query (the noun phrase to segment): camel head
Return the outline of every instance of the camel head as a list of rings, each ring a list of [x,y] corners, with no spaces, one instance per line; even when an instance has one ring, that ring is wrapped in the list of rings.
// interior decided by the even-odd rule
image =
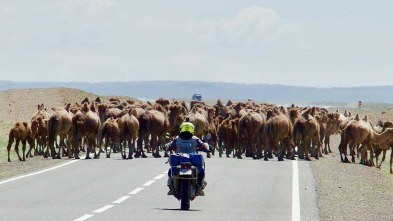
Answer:
[[[96,103],[102,103],[100,97],[97,97],[95,100]]]
[[[89,109],[88,103],[84,102],[86,103],[83,103],[81,110],[81,111],[86,113],[90,110]]]
[[[70,112],[70,109],[71,105],[72,104],[69,103],[65,104],[64,109],[68,112]]]
[[[89,99],[87,98],[89,97],[85,97],[84,100],[82,100],[81,104],[88,103],[90,103]]]

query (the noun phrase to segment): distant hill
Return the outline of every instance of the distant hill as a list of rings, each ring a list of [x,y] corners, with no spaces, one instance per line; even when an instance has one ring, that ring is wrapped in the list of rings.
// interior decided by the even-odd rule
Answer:
[[[186,81],[145,81],[123,82],[89,83],[63,82],[18,82],[0,81],[0,90],[12,89],[31,88],[66,87],[71,88],[75,88],[101,95],[122,95],[137,98],[141,98],[154,99],[159,97],[176,98],[191,98],[192,94],[197,92],[202,93],[203,99],[244,99],[251,98],[255,100],[279,103],[287,103],[332,102],[356,102],[359,100],[366,102],[393,103],[393,86],[361,87],[339,88],[325,88],[303,87],[279,85],[257,84],[243,84],[215,82],[206,82],[198,81],[194,82]]]

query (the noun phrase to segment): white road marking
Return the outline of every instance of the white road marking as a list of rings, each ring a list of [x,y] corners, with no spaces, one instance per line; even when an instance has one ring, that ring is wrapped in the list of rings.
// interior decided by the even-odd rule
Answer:
[[[116,205],[107,205],[103,207],[92,212],[96,213],[100,213],[105,211],[115,206]]]
[[[164,174],[168,174],[168,170],[164,172],[162,173]]]
[[[149,181],[142,185],[143,186],[148,187],[149,186],[157,180],[149,180]]]
[[[36,172],[35,172],[28,174],[20,176],[6,180],[0,182],[0,185],[3,184],[17,180],[28,177],[40,174],[53,170],[69,165],[79,161],[80,160],[74,160],[63,164],[46,169]]]
[[[298,165],[297,160],[294,160],[293,163],[293,174],[292,193],[292,221],[300,221],[300,205],[299,188],[299,184]]]
[[[94,216],[95,215],[86,214],[88,215],[85,215],[79,218],[74,220],[75,221],[83,221],[88,219]]]
[[[134,195],[143,190],[145,188],[136,188],[136,189],[129,193],[130,194]]]
[[[124,196],[122,197],[117,200],[111,203],[121,204],[119,203],[121,203],[131,197],[129,196]]]
[[[165,174],[161,174],[157,176],[153,179],[155,180],[158,180],[165,176]]]
[[[154,183],[156,181],[160,179],[166,175],[167,173],[166,171],[165,174],[161,174],[156,176],[153,180],[150,180],[141,186],[147,187]],[[95,213],[101,213],[115,206],[115,205],[108,204],[101,208],[94,211],[92,212]],[[122,196],[122,197],[111,203],[115,204],[119,204],[126,200],[130,198],[132,196]],[[87,214],[73,221],[83,221],[90,218],[94,216],[94,215]],[[134,195],[145,189],[143,187],[139,187],[128,194],[133,195]]]

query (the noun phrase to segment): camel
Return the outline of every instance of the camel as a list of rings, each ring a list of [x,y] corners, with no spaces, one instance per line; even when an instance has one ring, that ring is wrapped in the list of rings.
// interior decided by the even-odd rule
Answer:
[[[168,106],[170,103],[171,102],[167,99],[165,99],[161,97],[162,98],[157,99],[156,102],[157,103],[164,107],[167,111],[168,110]]]
[[[95,150],[96,144],[96,140],[98,137],[98,133],[101,126],[101,122],[99,117],[97,113],[97,108],[94,103],[91,103],[89,108],[88,103],[84,103],[80,111],[75,114],[72,119],[72,133],[75,147],[79,147],[83,138],[85,138],[87,142],[88,147],[86,153],[86,159],[92,159],[89,155],[92,150],[94,153],[94,158],[99,158]],[[74,155],[75,159],[79,159],[79,149],[74,147]]]
[[[310,149],[311,147],[311,152],[315,159],[318,159],[320,154],[321,141],[320,132],[320,125],[314,117],[316,109],[313,107],[308,109],[302,113],[298,120],[295,123],[293,127],[293,133],[292,135],[293,139],[299,141],[300,136],[300,143],[298,143],[298,155],[300,159],[311,160],[309,156]]]
[[[176,136],[179,134],[179,130],[180,126],[184,121],[185,117],[187,114],[188,113],[184,107],[180,105],[170,105],[168,106],[169,114],[168,112],[169,128],[169,132],[171,137]]]
[[[266,143],[265,147],[264,160],[268,162],[268,156],[271,155],[272,149],[277,153],[279,161],[284,161],[283,157],[285,145],[285,143],[292,145],[293,142],[291,138],[292,125],[288,117],[277,108],[272,109],[274,110],[268,112],[267,122],[266,123],[264,137],[265,135],[265,143]],[[292,158],[294,157],[294,153],[292,153]]]
[[[156,104],[151,108],[146,109],[144,114],[140,118],[139,123],[140,121],[139,139],[144,138],[147,139],[151,134],[151,144],[152,152],[153,156],[157,158],[162,156],[159,153],[159,148],[161,144],[164,144],[164,135],[167,131],[169,127],[169,123],[167,115],[167,111],[159,104]],[[139,140],[138,141],[138,147],[139,145]]]
[[[56,108],[52,108],[55,112],[51,115],[48,121],[48,147],[44,155],[45,158],[48,158],[49,148],[51,149],[51,155],[53,159],[60,159],[61,147],[63,150],[63,155],[65,154],[64,152],[65,142],[65,138],[71,134],[72,119],[73,115],[70,111],[71,104],[67,103],[64,107]],[[56,158],[56,152],[54,148],[54,143],[56,143],[56,147],[59,148],[57,144],[57,136],[60,136],[60,148]],[[71,147],[70,142],[68,142],[67,149],[68,153],[68,157],[72,157],[71,152]]]
[[[10,150],[12,145],[14,141],[16,141],[15,146],[15,150],[20,161],[24,161],[26,160],[25,155],[26,146],[26,142],[29,143],[30,148],[26,155],[27,159],[30,152],[34,146],[33,139],[32,131],[30,127],[28,126],[27,122],[18,122],[10,129],[9,134],[9,138],[7,147],[8,157],[8,162],[11,162],[10,157]],[[20,156],[19,151],[19,143],[22,142],[22,157]]]
[[[35,112],[31,118],[31,125],[33,136],[34,142],[38,144],[34,146],[34,155],[43,154],[43,151],[46,146],[46,137],[47,136],[42,133],[46,129],[46,125],[45,124],[49,118],[50,116],[45,107],[44,104],[38,104],[37,107],[37,112]]]
[[[115,147],[116,144],[120,144],[120,130],[118,122],[112,116],[103,123],[101,130],[102,130],[101,136],[99,142],[100,148],[101,150],[102,140],[105,139],[105,146],[104,146],[107,158],[110,158],[111,152]],[[108,145],[110,145],[109,154],[108,151]],[[100,150],[98,153],[98,157],[100,157]]]
[[[225,118],[218,127],[217,134],[218,132],[219,141],[218,145],[219,149],[219,156],[222,157],[224,147],[226,151],[226,155],[229,159],[232,151],[233,151],[233,157],[237,156],[241,158],[241,152],[238,143],[238,120],[240,119]],[[235,150],[236,146],[238,148]]]
[[[137,113],[134,109],[130,109],[128,113],[120,118],[118,120],[118,124],[120,129],[121,145],[120,144],[121,150],[122,158],[127,160],[126,150],[125,152],[126,147],[126,143],[128,143],[129,152],[128,155],[128,159],[133,159],[132,155],[138,135],[139,129],[139,122],[136,117]],[[142,157],[146,157],[146,156],[143,151],[143,147],[139,150],[142,154]]]
[[[246,156],[249,156],[255,159],[260,159],[262,155],[261,150],[261,136],[260,136],[263,131],[264,123],[265,125],[265,120],[262,116],[261,114],[252,111],[241,117],[239,121],[239,132],[238,136],[241,143],[243,143],[244,137],[247,142],[246,143]],[[241,159],[241,156],[238,156],[239,159]]]
[[[200,137],[201,137],[207,133],[209,125],[209,123],[207,119],[207,111],[199,107],[194,107],[187,116],[188,117],[190,122],[195,126],[194,132],[195,136]]]
[[[368,121],[361,119],[357,113],[355,118],[343,129],[342,134],[342,139],[339,146],[340,156],[342,162],[349,162],[349,161],[346,155],[346,149],[348,144],[350,144],[350,148],[354,148],[355,146],[362,145],[362,156],[361,163],[370,166],[374,166],[373,154],[373,150],[371,147],[371,143],[378,144],[393,141],[393,129],[388,128],[380,134],[375,131],[372,126]],[[370,150],[370,158],[371,159],[367,160],[367,150]],[[352,155],[352,162],[355,162],[353,151],[351,151]]]
[[[387,150],[391,149],[390,164],[390,171],[391,175],[393,173],[392,169],[393,153],[393,141],[389,141],[389,142],[379,144],[374,146],[375,148],[375,155],[377,168],[381,169],[381,166],[385,159]],[[383,121],[379,121],[378,124],[381,128],[382,126],[382,132],[389,128],[393,128],[393,123],[392,121],[388,121],[384,122]],[[379,156],[382,152],[383,154],[382,159],[380,163],[378,163],[379,159]]]

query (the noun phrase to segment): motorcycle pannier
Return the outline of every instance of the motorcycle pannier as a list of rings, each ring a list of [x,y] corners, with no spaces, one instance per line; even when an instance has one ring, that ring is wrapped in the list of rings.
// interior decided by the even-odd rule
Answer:
[[[201,154],[190,154],[190,160],[192,164],[192,165],[197,166],[203,166],[203,158]]]
[[[176,166],[180,164],[180,156],[178,155],[172,154],[171,156],[170,154],[169,162],[171,166]]]

